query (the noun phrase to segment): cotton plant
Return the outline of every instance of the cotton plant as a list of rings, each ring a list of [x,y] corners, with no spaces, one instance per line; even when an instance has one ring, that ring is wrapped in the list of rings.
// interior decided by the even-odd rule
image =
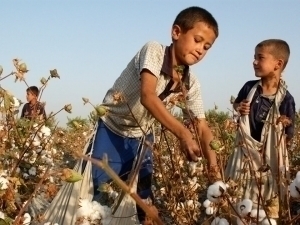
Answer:
[[[240,217],[237,220],[237,224],[239,225],[249,224],[249,220],[250,222],[250,224],[256,224],[258,223],[262,225],[269,224],[269,221],[267,217],[266,212],[262,209],[257,210],[259,209],[253,207],[253,203],[252,200],[248,199],[245,199],[239,203],[237,207],[237,211]],[[271,223],[271,225],[275,225],[278,223],[273,218],[269,218]],[[257,220],[258,218],[258,222]]]

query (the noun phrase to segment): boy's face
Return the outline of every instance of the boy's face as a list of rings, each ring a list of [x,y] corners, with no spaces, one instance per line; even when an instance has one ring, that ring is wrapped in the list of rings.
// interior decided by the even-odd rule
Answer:
[[[173,42],[175,53],[175,60],[174,64],[181,65],[193,65],[199,62],[205,56],[207,52],[212,46],[216,38],[216,36],[212,28],[209,27],[206,23],[200,22],[196,22],[193,28],[189,30],[185,33],[183,33],[180,27],[176,25],[172,27],[172,34]]]
[[[30,91],[27,91],[27,93],[26,98],[28,102],[33,102],[31,101],[36,100],[37,97]]]
[[[270,52],[270,47],[259,47],[255,49],[255,53],[254,58],[253,65],[255,73],[255,76],[260,77],[268,77],[273,76],[275,75],[275,71],[280,71],[278,70],[282,68],[282,60],[279,60],[274,57]]]

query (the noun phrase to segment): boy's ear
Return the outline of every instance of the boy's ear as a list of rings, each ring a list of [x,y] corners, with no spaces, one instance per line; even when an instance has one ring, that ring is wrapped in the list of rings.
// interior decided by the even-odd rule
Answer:
[[[173,41],[174,40],[178,40],[179,37],[181,33],[181,28],[177,25],[173,25],[171,33]]]
[[[282,70],[284,64],[284,60],[280,59],[277,61],[277,65],[276,63],[275,68],[276,70],[281,69]]]

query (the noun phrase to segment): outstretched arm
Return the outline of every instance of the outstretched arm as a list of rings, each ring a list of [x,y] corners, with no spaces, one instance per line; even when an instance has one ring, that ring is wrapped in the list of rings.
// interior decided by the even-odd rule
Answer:
[[[187,155],[191,160],[197,161],[200,154],[200,150],[190,131],[186,128],[174,117],[171,114],[165,107],[161,100],[158,97],[156,93],[157,78],[148,70],[144,69],[141,73],[141,103],[153,116],[156,119],[165,127],[173,133],[180,141],[181,145],[183,149]]]
[[[199,137],[202,150],[204,156],[208,161],[208,167],[212,167],[217,166],[217,164],[216,155],[214,150],[211,150],[210,144],[213,139],[213,136],[211,130],[208,125],[206,120],[204,119],[198,119],[197,124],[197,130]]]

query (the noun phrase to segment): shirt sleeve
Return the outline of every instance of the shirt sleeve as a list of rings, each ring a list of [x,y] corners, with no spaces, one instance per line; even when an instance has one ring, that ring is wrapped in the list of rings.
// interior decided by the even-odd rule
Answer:
[[[152,41],[145,44],[135,57],[135,62],[136,70],[137,68],[139,74],[141,74],[142,70],[146,69],[149,70],[152,74],[158,78],[161,72],[163,62],[164,54],[163,46],[157,42]]]
[[[249,91],[247,90],[249,89],[248,86],[248,81],[247,84],[246,82],[240,90],[235,100],[235,103],[239,103],[243,101],[245,98],[246,100]]]
[[[284,109],[280,110],[282,115],[285,114],[285,116],[289,118],[291,121],[291,125],[290,125],[285,128],[285,132],[287,136],[287,138],[292,139],[294,135],[295,119],[296,112],[295,107],[295,103],[294,98],[290,95],[287,99],[284,105]]]
[[[183,109],[183,115],[184,119],[188,119],[191,116],[195,118],[201,119],[205,118],[205,114],[201,92],[201,86],[199,81],[194,75],[190,74],[190,88],[188,92],[187,93],[186,105],[186,109]]]

